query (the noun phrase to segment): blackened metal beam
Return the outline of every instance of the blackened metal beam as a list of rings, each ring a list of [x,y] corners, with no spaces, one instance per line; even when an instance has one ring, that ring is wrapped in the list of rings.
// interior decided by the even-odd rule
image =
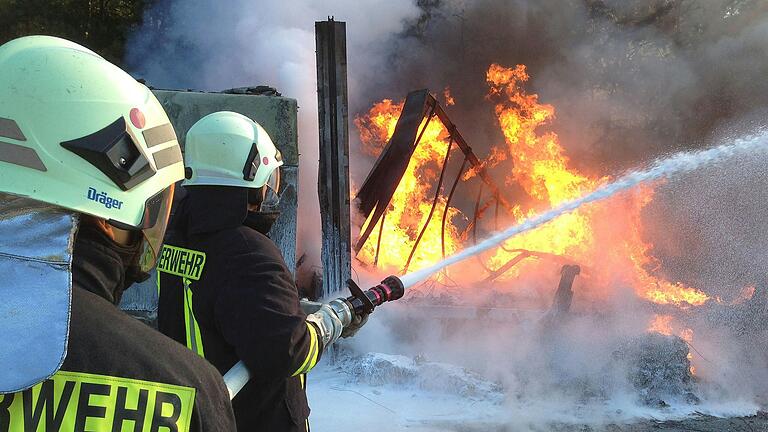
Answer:
[[[574,293],[572,287],[576,276],[580,274],[580,266],[576,265],[564,265],[561,269],[561,278],[550,309],[542,318],[540,322],[540,327],[546,334],[550,334],[565,324],[570,311],[571,306]]]
[[[391,199],[405,172],[415,149],[419,136],[420,126],[425,117],[431,116],[427,102],[429,95],[428,89],[409,92],[392,136],[375,163],[361,187],[356,196],[356,202],[361,213],[368,221],[360,235],[355,246],[355,251],[359,252],[387,210]]]
[[[330,18],[326,21],[315,22],[316,42],[319,128],[320,138],[318,185],[322,230],[323,289],[319,295],[326,296],[343,288],[351,273],[351,245],[350,222],[348,104],[347,83],[346,32],[344,22],[337,22]]]
[[[513,267],[525,259],[534,255],[531,251],[522,250],[514,252],[520,252],[516,256],[497,269],[492,271],[491,272],[484,281],[484,282],[488,283],[493,281],[508,271]]]
[[[365,215],[370,214],[374,209],[385,207],[389,202],[406,170],[414,150],[421,124],[425,117],[430,115],[428,102],[429,94],[427,89],[409,92],[391,138],[379,156],[357,194],[356,198],[361,212]]]

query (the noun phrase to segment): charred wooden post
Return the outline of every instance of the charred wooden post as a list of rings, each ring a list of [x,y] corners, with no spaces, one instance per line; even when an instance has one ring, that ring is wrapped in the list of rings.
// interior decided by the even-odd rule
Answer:
[[[318,191],[320,205],[322,232],[323,287],[318,296],[328,295],[342,288],[351,274],[351,247],[349,193],[349,154],[346,33],[344,22],[336,22],[331,17],[327,21],[315,22],[316,43],[319,129],[320,133],[319,154]]]

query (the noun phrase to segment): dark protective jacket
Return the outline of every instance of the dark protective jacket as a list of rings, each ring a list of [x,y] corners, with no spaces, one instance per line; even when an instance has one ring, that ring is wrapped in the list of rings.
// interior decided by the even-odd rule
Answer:
[[[115,306],[122,293],[125,273],[122,261],[112,248],[93,235],[86,245],[81,240],[89,230],[81,228],[75,246],[73,266],[73,287],[68,351],[62,367],[53,377],[27,390],[14,394],[0,395],[0,432],[33,431],[186,431],[203,432],[236,430],[227,390],[219,373],[207,363],[177,343],[121,311]]]
[[[306,316],[301,310],[296,286],[276,245],[263,234],[244,224],[247,214],[247,189],[233,187],[196,186],[186,188],[188,193],[176,206],[165,245],[158,264],[160,295],[158,318],[160,330],[206,358],[224,375],[239,359],[244,362],[253,377],[234,399],[233,405],[239,431],[305,431],[308,427],[309,409],[304,389],[305,374],[318,362],[323,348],[315,325],[306,322]]]

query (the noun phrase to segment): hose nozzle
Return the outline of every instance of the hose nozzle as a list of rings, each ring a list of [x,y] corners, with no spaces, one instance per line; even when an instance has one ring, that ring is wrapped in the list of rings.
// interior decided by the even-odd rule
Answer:
[[[356,315],[366,315],[372,312],[376,306],[378,306],[385,302],[397,300],[403,297],[405,290],[402,281],[396,276],[392,275],[384,279],[380,284],[365,291],[364,291],[351,279],[347,281],[352,296],[345,299],[351,311]]]

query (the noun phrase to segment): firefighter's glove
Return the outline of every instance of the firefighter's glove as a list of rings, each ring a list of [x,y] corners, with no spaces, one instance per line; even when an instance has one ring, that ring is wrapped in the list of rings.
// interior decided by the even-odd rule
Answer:
[[[353,337],[359,330],[367,321],[370,314],[363,315],[355,315],[350,324],[344,327],[340,337],[344,338]]]
[[[342,322],[329,304],[322,304],[316,312],[308,315],[306,320],[316,325],[319,330],[323,345],[326,348],[335,342],[341,335],[343,328]]]

